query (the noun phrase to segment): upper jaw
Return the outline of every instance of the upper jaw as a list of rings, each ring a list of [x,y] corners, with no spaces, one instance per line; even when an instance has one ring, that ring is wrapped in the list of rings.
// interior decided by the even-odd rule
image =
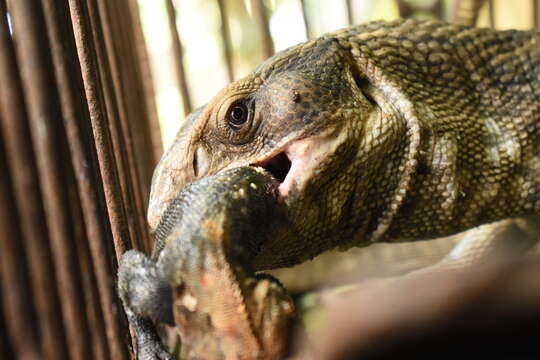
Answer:
[[[317,172],[321,162],[332,153],[340,142],[339,136],[335,136],[334,132],[329,130],[320,134],[307,137],[301,139],[293,138],[285,139],[280,146],[262,156],[233,162],[223,169],[227,169],[242,166],[259,166],[264,168],[281,183],[278,188],[279,197],[287,202],[296,191],[302,191]],[[186,182],[187,176],[184,172],[187,167],[186,163],[174,166],[169,159],[164,159],[158,166],[153,179],[148,214],[148,221],[151,229],[155,230],[163,213],[170,202],[182,189]]]

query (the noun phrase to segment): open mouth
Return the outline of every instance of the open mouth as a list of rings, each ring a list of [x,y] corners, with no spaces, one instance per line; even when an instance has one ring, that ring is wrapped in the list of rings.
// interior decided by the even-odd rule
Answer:
[[[263,161],[257,165],[262,167],[266,170],[275,178],[281,183],[284,182],[291,168],[291,161],[287,155],[284,151],[283,151],[270,158]]]
[[[306,185],[310,181],[311,175],[315,173],[317,167],[326,154],[333,151],[332,147],[334,146],[332,141],[321,141],[319,137],[297,140],[286,145],[267,157],[258,161],[252,165],[263,167],[266,170],[280,182],[278,189],[279,194],[282,199],[285,199],[293,192],[301,191]]]

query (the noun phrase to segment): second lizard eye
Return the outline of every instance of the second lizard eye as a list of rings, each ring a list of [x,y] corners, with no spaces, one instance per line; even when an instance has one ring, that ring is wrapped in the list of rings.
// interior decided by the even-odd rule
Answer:
[[[248,110],[246,106],[242,103],[238,103],[234,105],[233,105],[230,110],[228,116],[228,121],[230,126],[234,129],[238,129],[247,121],[248,117]]]

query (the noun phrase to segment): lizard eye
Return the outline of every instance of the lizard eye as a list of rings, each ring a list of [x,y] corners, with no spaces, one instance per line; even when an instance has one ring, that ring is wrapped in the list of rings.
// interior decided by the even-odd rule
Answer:
[[[238,129],[247,121],[248,117],[248,110],[246,106],[242,103],[238,103],[233,105],[230,109],[227,117],[229,125],[234,129]]]
[[[227,99],[219,108],[215,116],[216,126],[222,142],[238,145],[244,144],[251,141],[257,129],[259,121],[260,121],[256,115],[255,104],[253,99],[246,98],[245,94],[241,94]]]

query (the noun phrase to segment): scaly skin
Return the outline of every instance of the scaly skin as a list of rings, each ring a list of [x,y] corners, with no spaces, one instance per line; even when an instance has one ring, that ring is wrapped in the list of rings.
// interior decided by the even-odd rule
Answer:
[[[329,249],[362,246],[378,241],[407,241],[434,238],[455,233],[483,224],[510,217],[539,213],[540,207],[540,36],[538,32],[478,29],[438,22],[400,21],[374,22],[338,31],[288,49],[267,60],[250,75],[227,86],[207,105],[192,114],[173,145],[163,157],[155,172],[149,210],[149,225],[155,227],[168,203],[187,184],[225,169],[253,164],[262,165],[283,180],[279,188],[291,226],[279,230],[263,245],[254,262],[255,270],[294,265]],[[238,107],[250,116],[238,116]]]
[[[252,263],[261,246],[272,234],[269,218],[282,219],[282,226],[287,226],[282,205],[276,197],[277,181],[261,168],[245,167],[228,170],[189,185],[171,202],[156,231],[156,244],[151,259],[134,250],[124,253],[119,271],[119,292],[130,321],[136,332],[138,360],[171,359],[170,355],[163,348],[154,327],[155,323],[167,323],[177,325],[182,341],[182,359],[234,360],[239,359],[280,359],[284,357],[294,314],[294,305],[281,285],[268,276],[255,275]]]
[[[148,219],[159,240],[152,260],[132,251],[124,256],[119,275],[119,289],[128,314],[137,331],[142,359],[166,358],[150,321],[178,323],[191,356],[197,358],[207,349],[213,358],[279,358],[285,339],[277,334],[289,317],[289,302],[280,289],[252,277],[253,271],[294,265],[330,249],[363,246],[379,241],[410,241],[444,236],[506,218],[540,213],[540,33],[478,29],[436,22],[401,21],[375,22],[336,32],[286,50],[267,60],[247,77],[226,87],[207,105],[193,113],[155,170]],[[280,199],[250,195],[233,207],[236,180],[226,179],[231,169],[250,165],[262,165],[282,182],[277,185]],[[277,216],[254,215],[239,208],[279,209]],[[181,205],[192,218],[170,201],[185,193],[197,195]],[[268,177],[254,179],[256,185],[268,182]],[[475,244],[467,244],[463,249],[476,249]],[[205,289],[206,279],[213,279],[210,287]],[[261,315],[268,320],[253,324]],[[205,186],[209,186],[210,198],[205,196]],[[259,285],[264,296],[257,296]]]

